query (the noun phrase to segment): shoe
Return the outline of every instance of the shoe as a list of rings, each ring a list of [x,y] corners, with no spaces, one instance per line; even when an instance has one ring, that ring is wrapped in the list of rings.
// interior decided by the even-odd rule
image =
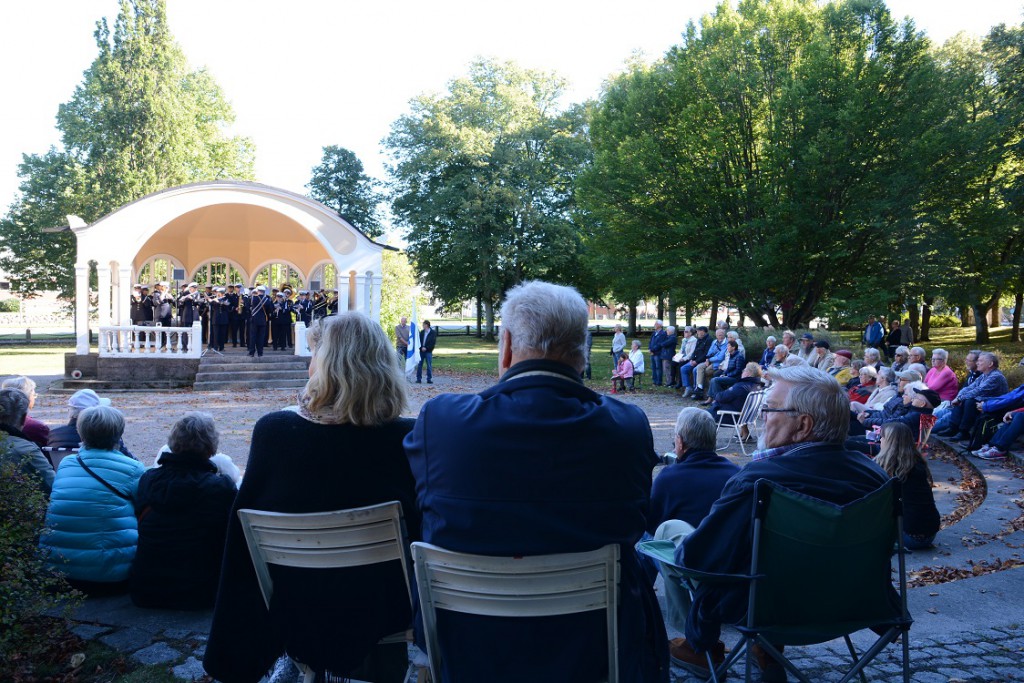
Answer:
[[[745,442],[749,440],[751,436],[749,432],[749,429],[747,425],[742,425],[739,429],[740,438]]]
[[[614,389],[613,388],[610,392],[610,394],[615,394],[618,392]]]
[[[418,384],[422,383],[423,382],[419,379],[418,378],[415,382]]]
[[[682,398],[687,398],[691,393],[691,388],[689,387],[685,387],[682,392]]]
[[[432,380],[429,379],[425,382],[428,384],[433,384]]]
[[[707,664],[707,657],[705,653],[697,654],[691,645],[683,638],[677,638],[669,641],[670,658],[673,663],[700,677],[706,677],[711,674]],[[720,641],[712,649],[711,656],[712,662],[716,667],[724,662],[725,652],[724,643]]]
[[[710,405],[714,402],[712,398],[709,398],[705,400],[700,402],[701,405],[706,405],[704,406]]]
[[[964,433],[960,432],[951,438],[952,441],[962,442],[963,441],[970,441],[971,437],[970,433]]]
[[[971,451],[969,454],[978,457],[984,457],[984,455],[994,447],[987,445],[975,451]]]
[[[690,397],[693,401],[701,401],[705,399],[705,395],[701,389],[697,389]]]
[[[996,461],[1005,460],[1007,456],[1006,452],[994,447],[991,447],[982,453],[975,452],[979,458],[989,461]]]
[[[757,664],[761,671],[761,679],[762,683],[787,683],[786,669],[782,664],[778,662],[772,657],[756,643],[751,645]],[[776,646],[776,648],[781,654],[784,650],[784,646]]]

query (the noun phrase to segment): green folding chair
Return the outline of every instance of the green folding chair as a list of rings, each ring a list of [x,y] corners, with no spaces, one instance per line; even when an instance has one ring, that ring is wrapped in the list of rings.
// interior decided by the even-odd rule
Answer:
[[[803,683],[812,683],[775,646],[797,646],[821,643],[843,636],[853,661],[841,682],[847,683],[858,676],[866,683],[864,668],[889,644],[901,637],[903,682],[910,683],[908,631],[913,622],[908,610],[899,480],[893,479],[876,491],[848,505],[839,506],[800,494],[765,479],[756,483],[751,567],[748,575],[710,574],[680,567],[685,587],[695,591],[695,582],[746,582],[749,587],[747,621],[735,626],[743,638],[716,670],[709,657],[710,681],[718,682],[742,654],[746,654],[745,681],[753,680],[753,644],[757,644]],[[640,551],[675,567],[673,543],[649,541],[637,544]],[[863,654],[858,654],[849,635],[868,628],[880,635]],[[898,559],[898,591],[894,590],[891,572],[894,548]]]

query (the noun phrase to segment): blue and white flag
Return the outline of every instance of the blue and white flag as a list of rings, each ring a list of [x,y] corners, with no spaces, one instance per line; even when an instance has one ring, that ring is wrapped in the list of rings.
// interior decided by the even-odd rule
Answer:
[[[418,331],[418,326],[416,316],[416,300],[414,296],[412,304],[412,314],[410,322],[410,333],[407,346],[405,371],[407,375],[411,375],[416,369],[421,359],[420,348],[417,335]]]

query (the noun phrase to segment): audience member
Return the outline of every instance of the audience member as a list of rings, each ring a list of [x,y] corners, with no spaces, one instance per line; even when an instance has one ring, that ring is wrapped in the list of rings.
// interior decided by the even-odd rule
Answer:
[[[901,343],[900,323],[898,319],[894,319],[890,321],[890,330],[886,338],[886,356],[891,363],[894,359],[896,350]]]
[[[806,363],[798,355],[794,353],[784,344],[780,344],[775,347],[774,359],[770,367],[791,367],[797,365],[801,365]]]
[[[640,340],[633,340],[630,351],[628,355],[629,359],[633,366],[634,375],[644,373],[646,368],[643,352],[640,347]]]
[[[257,683],[284,651],[321,674],[326,670],[342,677],[354,675],[382,637],[410,628],[411,611],[401,564],[395,561],[371,566],[316,572],[283,566],[274,568],[275,604],[269,613],[264,603],[236,510],[244,508],[295,513],[319,512],[363,507],[393,501],[401,503],[410,540],[419,540],[420,526],[414,483],[402,443],[414,421],[400,417],[407,404],[407,384],[381,327],[362,313],[348,310],[320,321],[313,338],[310,377],[295,407],[265,415],[255,424],[246,472],[230,516],[224,559],[204,665],[208,673],[220,681]],[[580,324],[574,382],[584,366],[583,350],[586,320]],[[397,657],[400,666],[407,658],[404,646],[385,661]],[[378,680],[372,670],[353,677]]]
[[[812,368],[827,372],[832,366],[835,360],[835,356],[830,350],[830,342],[825,339],[815,341],[814,345],[815,353],[807,361]]]
[[[425,541],[455,551],[502,556],[581,552],[620,543],[619,680],[668,683],[669,672],[664,625],[654,593],[632,547],[647,529],[653,466],[658,463],[648,419],[640,408],[596,394],[577,381],[587,306],[574,289],[534,280],[510,290],[502,307],[498,384],[478,394],[443,394],[426,402],[405,445],[416,481]],[[442,660],[442,680],[483,681],[500,671],[505,680],[558,681],[593,681],[608,677],[604,648],[605,614],[591,612],[557,618],[529,617],[514,620],[450,613],[437,626],[442,647],[459,654]]]
[[[25,438],[40,447],[47,446],[50,429],[46,424],[27,415],[21,430]],[[29,401],[28,410],[32,411],[36,400],[36,383],[30,378],[23,376],[15,376],[4,380],[0,386],[4,389],[17,389],[26,395]]]
[[[860,403],[865,404],[874,392],[878,374],[874,367],[869,365],[866,365],[860,369],[858,374],[859,378],[859,383],[848,390],[848,395],[851,403]]]
[[[923,347],[916,346],[909,348],[908,363],[912,364],[916,363],[924,366],[926,363],[925,359],[927,351]]]
[[[172,427],[168,439],[169,451],[158,455],[157,466],[145,472],[140,479],[136,501],[139,537],[130,579],[131,602],[140,607],[174,609],[208,609],[214,605],[224,548],[226,532],[237,489],[233,479],[220,473],[211,459],[217,452],[219,436],[211,414],[187,411]]]
[[[648,348],[651,358],[652,374],[651,381],[653,386],[662,386],[663,382],[662,373],[662,365],[660,361],[660,353],[661,343],[664,341],[666,334],[663,328],[663,322],[657,319],[654,324],[654,330],[650,338]]]
[[[67,403],[69,407],[69,424],[49,430],[47,446],[62,448],[78,448],[82,440],[77,427],[77,420],[80,413],[87,408],[101,406],[110,406],[110,399],[100,397],[91,389],[81,389],[70,396]],[[127,449],[120,435],[116,447],[121,453],[133,459],[138,459]]]
[[[932,353],[932,368],[927,371],[924,381],[929,387],[937,392],[943,401],[952,401],[958,392],[958,381],[954,371],[947,365],[948,351],[937,347]]]
[[[765,341],[766,343],[766,347],[761,357],[759,364],[763,369],[767,369],[774,362],[775,356],[775,348],[777,345],[776,337],[772,336],[768,336]]]
[[[717,393],[708,411],[717,423],[719,411],[730,411],[741,412],[745,401],[749,393],[762,388],[761,382],[762,374],[760,367],[757,363],[746,363],[739,381],[726,389]]]
[[[901,345],[896,348],[894,352],[894,358],[892,364],[892,369],[896,372],[901,372],[907,369],[909,362],[909,348]]]
[[[760,450],[752,454],[752,462],[727,482],[718,501],[693,533],[671,535],[672,522],[663,523],[655,537],[672,537],[677,543],[676,562],[698,571],[739,574],[749,571],[753,497],[754,484],[762,478],[796,490],[805,495],[839,505],[849,504],[884,485],[888,478],[884,471],[860,454],[842,448],[848,429],[849,401],[839,385],[826,374],[807,366],[770,370],[775,387],[766,399],[764,427],[759,442]],[[706,678],[709,674],[704,653],[711,652],[714,664],[724,661],[724,646],[719,639],[721,624],[740,622],[747,608],[747,584],[701,582],[695,593],[692,607],[669,605],[669,615],[687,612],[685,626],[673,619],[673,625],[685,629],[686,639],[670,643],[672,659],[692,672]],[[786,680],[781,666],[755,645],[758,663],[762,670],[762,680]],[[669,571],[665,582],[676,581]]]
[[[879,350],[877,348],[869,347],[864,350],[863,358],[864,364],[873,368],[877,371],[883,366]]]
[[[697,329],[697,338],[692,355],[680,368],[680,379],[683,390],[682,397],[686,397],[694,393],[695,374],[698,367],[703,367],[711,347],[711,339],[708,335],[708,328],[700,325]]]
[[[843,348],[832,354],[832,363],[826,370],[836,381],[841,386],[845,386],[852,377],[850,365],[853,353]]]
[[[977,379],[960,390],[950,404],[952,409],[942,425],[937,424],[933,433],[939,436],[951,437],[955,440],[965,441],[969,440],[975,423],[979,415],[978,404],[984,399],[998,397],[1008,392],[1008,384],[1006,378],[998,368],[999,361],[997,356],[990,352],[980,352],[975,365],[981,374]]]
[[[697,347],[698,340],[693,326],[689,325],[684,327],[682,340],[680,342],[679,352],[672,358],[675,381],[671,386],[681,391],[683,390],[682,371],[692,358]]]
[[[625,352],[620,354],[620,359],[615,371],[612,375],[612,393],[616,393],[619,388],[624,392],[628,390],[631,391],[634,389],[634,369],[633,365],[629,359],[629,354]]]
[[[675,355],[678,338],[676,326],[670,326],[666,328],[665,338],[661,343],[659,354],[659,361],[662,366],[662,379],[663,383],[670,386],[676,383],[678,370],[673,362],[673,356]]]
[[[788,350],[791,354],[795,354],[798,348],[796,336],[791,330],[785,330],[782,334],[782,345],[786,346]]]
[[[626,341],[621,324],[614,325],[614,332],[612,340],[611,352],[612,360],[612,366],[613,372],[617,366],[620,355],[625,348]],[[674,330],[669,327],[667,334],[674,334]]]
[[[811,333],[803,333],[800,339],[800,347],[795,354],[810,365],[818,353],[815,344],[815,339]]]
[[[1002,419],[1003,423],[984,446],[972,452],[972,454],[982,459],[991,461],[1004,460],[1014,443],[1024,432],[1024,407],[1007,412]]]
[[[868,347],[878,348],[882,347],[885,335],[884,326],[877,319],[875,315],[869,315],[867,323],[862,337],[864,345]]]
[[[900,342],[901,345],[911,346],[915,340],[915,332],[913,327],[912,327],[910,319],[908,317],[900,327],[900,331],[901,335]]]
[[[92,593],[125,590],[136,550],[138,533],[135,505],[139,480],[145,470],[141,463],[117,450],[125,425],[123,413],[107,405],[95,405],[77,413],[76,428],[81,440],[81,449],[77,455],[64,458],[58,468],[45,521],[46,530],[40,542],[53,569],[63,573],[74,587]]]
[[[48,495],[51,491],[55,476],[53,468],[38,446],[27,438],[23,430],[30,403],[29,398],[20,390],[13,388],[2,388],[0,392],[0,454],[0,464],[14,464],[23,472],[36,480],[43,491]]]
[[[880,449],[875,461],[889,476],[900,480],[902,484],[903,537],[905,548],[912,550],[931,548],[940,526],[940,516],[936,507],[932,490],[933,482],[929,468],[917,445],[911,429],[903,423],[893,422],[882,425],[880,435]]]
[[[726,331],[719,327],[715,332],[715,337],[708,350],[706,359],[702,364],[698,364],[694,370],[694,379],[695,389],[691,398],[699,401],[705,398],[704,390],[714,372],[720,368],[722,361],[726,359],[728,348],[726,341]]]
[[[727,352],[718,369],[715,370],[714,375],[709,381],[708,398],[703,404],[710,405],[718,393],[736,383],[742,374],[746,361],[744,354],[737,340],[729,339],[727,343]]]

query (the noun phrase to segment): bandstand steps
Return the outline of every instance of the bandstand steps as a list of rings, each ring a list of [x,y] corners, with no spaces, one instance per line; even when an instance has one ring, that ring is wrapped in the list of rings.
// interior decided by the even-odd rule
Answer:
[[[264,379],[241,381],[196,381],[194,385],[194,391],[218,391],[236,389],[276,389],[301,388],[307,383],[308,378],[304,377],[300,379]]]
[[[245,354],[233,350],[222,355],[208,354],[201,359],[198,372],[193,386],[195,391],[216,391],[236,389],[260,389],[301,388],[308,380],[309,357],[290,355],[266,355],[257,360],[249,357]]]

